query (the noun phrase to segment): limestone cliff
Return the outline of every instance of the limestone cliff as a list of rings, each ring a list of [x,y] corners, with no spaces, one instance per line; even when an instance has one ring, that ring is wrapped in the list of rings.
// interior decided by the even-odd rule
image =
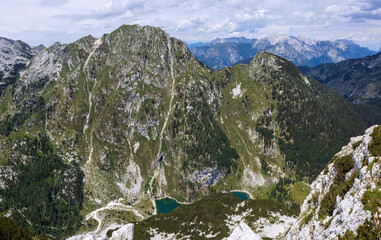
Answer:
[[[380,235],[380,208],[381,204],[380,199],[381,194],[380,190],[381,184],[380,177],[381,173],[380,169],[381,163],[381,126],[373,126],[366,130],[365,135],[351,138],[350,143],[342,148],[340,152],[335,155],[332,161],[311,185],[311,192],[304,202],[299,218],[287,234],[287,239],[336,239],[340,237],[343,239],[352,239],[356,237],[360,239],[377,239]]]

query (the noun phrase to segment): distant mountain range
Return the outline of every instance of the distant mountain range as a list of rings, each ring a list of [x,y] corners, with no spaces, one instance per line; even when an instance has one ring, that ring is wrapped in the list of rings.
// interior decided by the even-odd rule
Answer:
[[[188,46],[192,53],[212,69],[218,69],[227,66],[232,66],[238,63],[249,63],[256,54],[261,51],[266,51],[283,57],[295,64],[299,66],[306,66],[313,67],[322,64],[336,62],[351,58],[359,58],[375,54],[376,52],[360,46],[352,41],[344,39],[325,41],[312,40],[304,37],[297,37],[285,35],[276,35],[259,39],[248,39],[243,37],[227,38],[223,39],[219,38],[207,43],[201,43],[189,44]]]
[[[305,66],[299,67],[303,74],[315,78],[315,79],[333,89],[342,95],[346,99],[356,104],[365,111],[367,116],[371,116],[373,118],[372,123],[379,123],[381,118],[381,52],[374,55],[356,59],[350,59],[336,63],[323,64],[313,68],[307,67]]]

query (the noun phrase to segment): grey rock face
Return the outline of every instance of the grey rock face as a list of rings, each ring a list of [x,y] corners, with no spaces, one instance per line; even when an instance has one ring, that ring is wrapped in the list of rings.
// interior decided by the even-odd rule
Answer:
[[[25,43],[19,40],[15,41],[10,39],[0,37],[0,95],[2,95],[3,90],[11,83],[13,83],[19,75],[19,72],[24,69],[31,59],[39,50],[44,47],[41,45],[36,47],[32,47]]]
[[[43,49],[35,56],[28,69],[21,77],[20,81],[17,81],[15,85],[14,90],[13,100],[18,101],[26,94],[32,95],[36,94],[37,91],[42,89],[48,81],[57,80],[62,69],[62,62],[63,51],[65,46],[58,43],[56,43],[48,49]]]
[[[340,152],[336,154],[332,163],[328,164],[327,169],[321,173],[315,181],[311,185],[311,193],[305,200],[301,208],[301,212],[297,221],[291,228],[287,234],[286,239],[337,239],[339,235],[343,235],[350,231],[357,236],[359,227],[363,225],[365,221],[369,220],[374,216],[379,216],[378,210],[374,211],[370,211],[363,205],[367,203],[365,199],[366,192],[379,192],[380,162],[380,156],[373,156],[370,150],[370,146],[375,139],[373,137],[374,132],[378,131],[376,125],[366,130],[365,135],[351,138],[350,143],[342,148]],[[351,177],[354,178],[353,183],[349,186],[349,190],[342,196],[337,195],[330,201],[334,201],[334,208],[331,215],[321,217],[320,211],[327,203],[327,196],[332,193],[332,188],[336,188],[334,180],[339,171],[336,163],[340,158],[351,156],[351,157],[354,167],[347,172],[345,176],[345,181],[339,184],[345,184],[350,181]],[[369,227],[368,231],[372,231]]]

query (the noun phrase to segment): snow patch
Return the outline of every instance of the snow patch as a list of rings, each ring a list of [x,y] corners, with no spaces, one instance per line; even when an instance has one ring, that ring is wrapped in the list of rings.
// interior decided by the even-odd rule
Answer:
[[[272,214],[272,216],[278,219],[278,221],[271,223],[272,221],[268,220],[270,219],[260,218],[260,219],[256,221],[255,225],[257,225],[262,226],[262,227],[259,234],[261,237],[274,238],[283,234],[296,222],[296,218],[293,217],[280,215],[279,213]]]
[[[244,89],[245,90],[241,90],[241,83],[238,83],[236,87],[232,89],[232,96],[234,99],[239,98],[241,98],[243,94],[246,90]]]
[[[134,224],[130,223],[130,224],[125,225],[116,231],[113,232],[111,237],[110,240],[121,240],[119,239],[128,240],[133,240],[134,232]]]
[[[262,238],[251,229],[247,224],[242,221],[241,221],[237,227],[235,228],[231,234],[227,239],[228,240],[261,240]]]
[[[134,151],[134,155],[135,153],[136,155],[138,148],[139,150],[140,144],[139,142],[136,142],[133,147],[134,148],[133,153]]]
[[[302,77],[304,81],[307,85],[310,85],[311,84],[308,78],[304,76]]]

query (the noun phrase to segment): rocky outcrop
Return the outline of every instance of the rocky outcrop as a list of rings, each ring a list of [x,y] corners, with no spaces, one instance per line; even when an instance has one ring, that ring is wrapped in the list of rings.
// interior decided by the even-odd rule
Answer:
[[[62,70],[63,59],[65,45],[56,43],[48,49],[42,49],[34,58],[31,62],[29,66],[27,71],[22,75],[20,80],[15,83],[14,90],[13,99],[16,103],[22,99],[20,98],[29,99],[37,94],[37,91],[41,90],[49,81],[57,81],[59,77]]]
[[[132,224],[127,224],[116,228],[111,231],[111,236],[107,237],[107,236],[104,232],[104,236],[98,234],[92,233],[88,233],[86,234],[73,236],[67,239],[68,240],[106,240],[104,239],[111,240],[133,240],[134,234],[134,224],[130,223]]]
[[[378,217],[381,204],[379,199],[380,187],[381,187],[380,180],[381,153],[380,149],[381,137],[381,126],[374,126],[366,130],[365,135],[351,138],[350,143],[342,148],[340,152],[336,154],[332,161],[311,185],[311,192],[304,202],[300,215],[297,221],[291,228],[287,234],[286,239],[336,239],[340,236],[348,235],[355,236],[369,236],[364,239],[373,239],[370,236],[380,230]]]
[[[111,238],[110,236],[110,240],[133,240],[134,232],[134,224],[128,224],[113,232]]]

